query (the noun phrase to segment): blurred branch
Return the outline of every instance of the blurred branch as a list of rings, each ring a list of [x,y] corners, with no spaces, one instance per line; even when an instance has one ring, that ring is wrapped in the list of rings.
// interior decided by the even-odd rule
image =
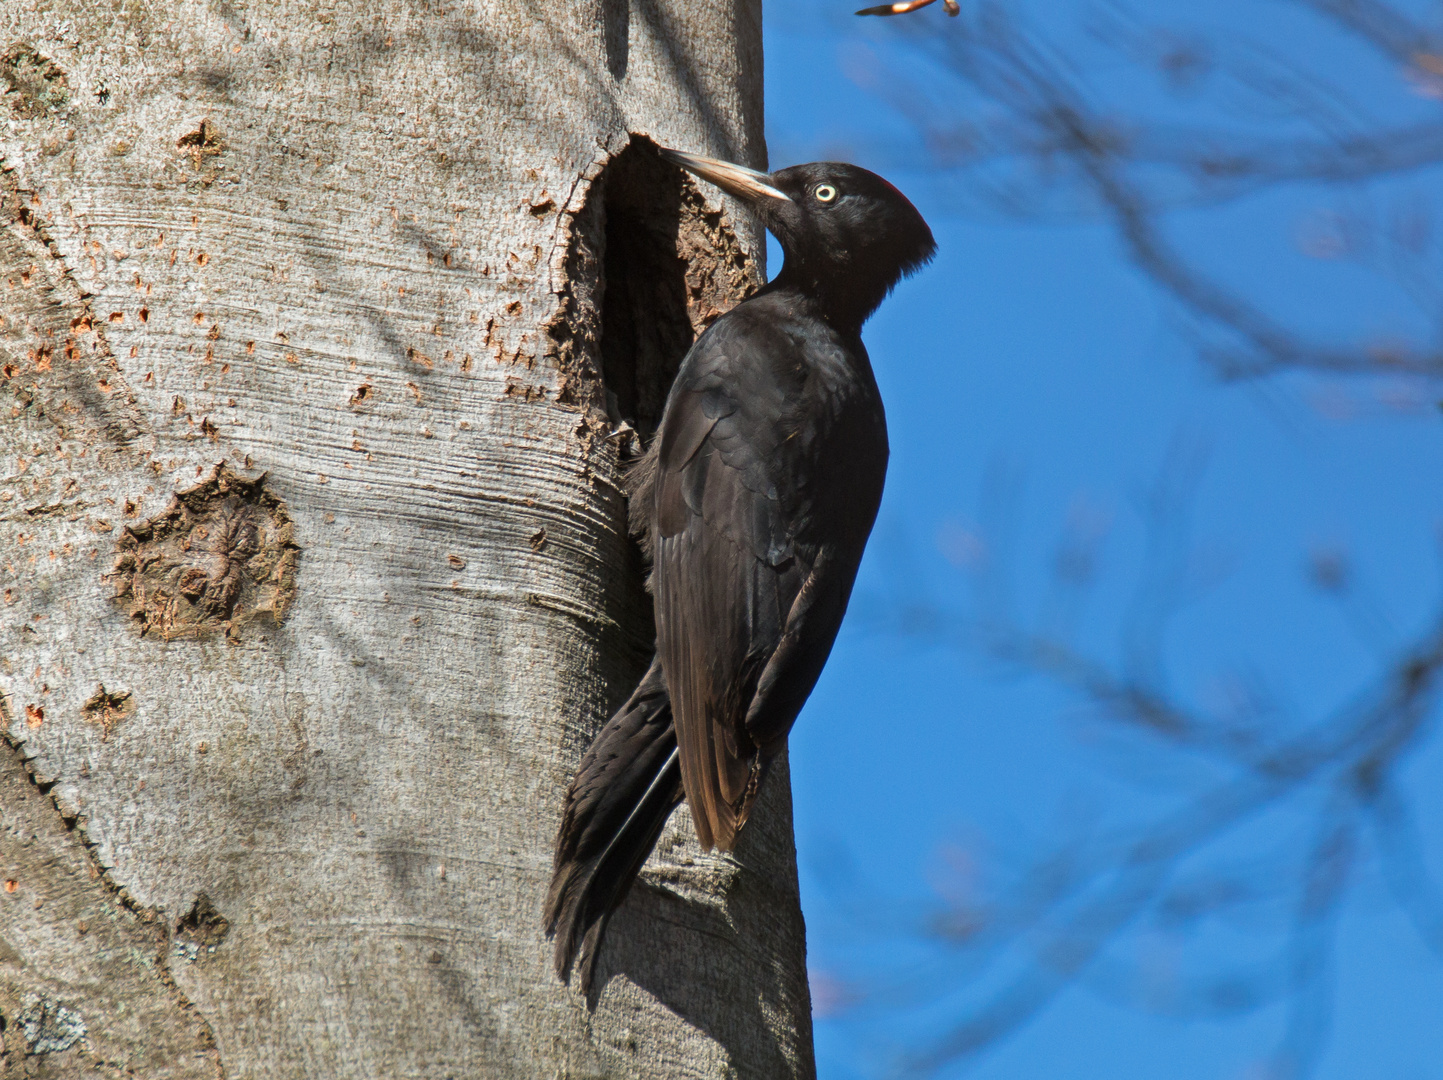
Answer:
[[[903,622],[910,632],[977,649],[1003,669],[1036,675],[1067,691],[1110,726],[1146,735],[1157,748],[1205,761],[1211,778],[1154,819],[1097,836],[1067,836],[988,899],[964,894],[932,916],[925,929],[946,957],[909,992],[892,984],[872,1000],[916,1004],[924,985],[950,1000],[959,984],[972,1002],[930,1048],[902,1059],[904,1071],[924,1075],[977,1053],[1011,1034],[1075,982],[1116,997],[1119,987],[1142,985],[1139,1005],[1170,1016],[1228,1016],[1285,1002],[1284,1031],[1266,1066],[1266,1076],[1296,1080],[1311,1073],[1325,1042],[1332,997],[1332,955],[1337,913],[1366,856],[1384,872],[1393,897],[1430,948],[1443,956],[1443,893],[1428,873],[1409,804],[1396,781],[1401,763],[1428,735],[1443,687],[1443,601],[1425,631],[1388,652],[1375,679],[1350,700],[1311,724],[1289,723],[1252,690],[1240,716],[1200,708],[1167,689],[1164,659],[1128,646],[1119,665],[1094,657],[1046,625],[1034,626],[1020,616],[1009,584],[1008,549],[1012,549],[1016,471],[990,469],[985,517],[1000,540],[973,533],[943,535],[943,548],[974,572],[979,611],[966,631],[938,610],[919,618],[912,598]],[[1202,449],[1181,442],[1139,507],[1151,537],[1127,632],[1160,648],[1167,622],[1188,598],[1188,521],[1202,466]],[[1170,937],[1227,913],[1273,907],[1285,912],[1280,946],[1260,962],[1178,976],[1159,989],[1126,975],[1113,954],[1127,940],[1152,928]],[[1302,824],[1304,837],[1239,865],[1237,839],[1280,813]],[[1354,583],[1342,556],[1312,572],[1319,591],[1346,608]],[[1054,560],[1054,575],[1072,588],[1087,588],[1096,556],[1091,550]],[[1094,518],[1072,511],[1059,553],[1097,543],[1102,534]]]
[[[960,623],[911,601],[905,631],[961,644],[1009,672],[1036,676],[1083,704],[1108,732],[1140,734],[1172,766],[1193,769],[1155,816],[1096,834],[1049,838],[1042,854],[985,897],[954,897],[926,925],[951,970],[933,977],[938,1000],[965,997],[942,1038],[902,1062],[907,1072],[930,1073],[992,1046],[1079,982],[1168,1015],[1223,1016],[1283,1004],[1282,1032],[1262,1068],[1268,1080],[1301,1080],[1316,1069],[1330,1024],[1337,917],[1365,866],[1377,866],[1396,904],[1431,951],[1443,959],[1443,889],[1431,874],[1399,766],[1429,735],[1443,689],[1443,600],[1423,632],[1401,644],[1337,550],[1313,554],[1311,580],[1378,655],[1376,674],[1360,693],[1307,723],[1280,709],[1254,676],[1222,708],[1207,708],[1170,687],[1164,650],[1168,623],[1189,598],[1188,520],[1204,449],[1181,444],[1139,507],[1150,539],[1133,602],[1121,621],[1120,660],[1075,642],[1072,631],[1095,572],[1103,529],[1083,513],[1056,547],[1051,585],[1037,618],[1019,614],[1010,573],[1016,479],[993,469],[984,488],[984,532],[958,530],[945,541],[955,561],[974,573],[977,615]],[[1200,357],[1226,378],[1294,371],[1353,376],[1402,375],[1432,392],[1443,372],[1443,260],[1433,232],[1443,153],[1443,39],[1399,7],[1379,0],[1293,0],[1367,63],[1317,71],[1294,41],[1258,45],[1232,27],[1215,35],[1150,27],[1114,8],[1065,49],[996,2],[977,0],[955,24],[902,20],[916,49],[904,68],[862,74],[909,121],[954,192],[1034,221],[1061,208],[1101,215],[1133,263],[1192,318]],[[1418,182],[1384,212],[1315,214],[1333,232],[1299,239],[1304,255],[1348,260],[1396,290],[1432,331],[1395,343],[1312,333],[1255,284],[1193,254],[1168,215],[1185,208],[1195,217],[1288,187],[1371,205],[1406,181]],[[1183,943],[1226,918],[1264,930],[1265,946],[1242,961],[1209,953],[1184,964]],[[1151,939],[1176,948],[1158,977],[1121,957],[1126,947]],[[1275,845],[1265,856],[1238,858],[1261,834]],[[1391,81],[1356,90],[1378,71],[1377,56]],[[1317,303],[1315,326],[1337,322]]]
[[[1269,313],[1264,305],[1206,271],[1165,234],[1160,218],[1173,207],[1214,205],[1288,184],[1354,187],[1443,167],[1443,119],[1380,123],[1335,87],[1315,87],[1316,79],[1278,59],[1232,72],[1259,104],[1291,103],[1282,117],[1251,116],[1244,131],[1137,115],[1134,92],[1105,92],[1082,74],[1083,65],[997,5],[984,2],[954,29],[912,35],[916,48],[966,92],[940,101],[935,89],[900,71],[874,80],[874,86],[910,119],[940,168],[959,177],[968,188],[1011,214],[1037,216],[1055,193],[1072,191],[1109,220],[1133,262],[1200,322],[1223,336],[1202,346],[1202,356],[1227,378],[1252,377],[1291,368],[1346,375],[1387,373],[1436,378],[1443,374],[1443,307],[1436,302],[1441,291],[1417,281],[1418,261],[1373,267],[1398,283],[1436,329],[1434,342],[1341,345],[1319,340]],[[1375,48],[1443,87],[1443,59],[1427,31],[1388,5],[1350,0],[1297,0]],[[1173,74],[1217,65],[1200,47],[1175,46],[1157,56],[1156,66]],[[1134,61],[1150,47],[1137,42],[1148,37],[1118,14],[1102,38]]]
[[[1304,1075],[1321,1034],[1314,983],[1323,976],[1333,914],[1347,883],[1359,818],[1370,818],[1375,829],[1392,832],[1376,801],[1379,782],[1419,740],[1438,695],[1443,663],[1443,614],[1360,699],[1308,731],[1261,753],[1234,747],[1214,725],[1150,690],[1107,676],[1100,665],[1078,661],[1063,645],[1032,641],[1029,656],[1042,659],[1044,674],[1062,674],[1070,685],[1122,722],[1138,724],[1186,747],[1203,745],[1243,770],[1235,778],[1188,800],[1180,809],[1143,828],[1114,855],[1100,857],[1047,911],[1026,950],[1033,958],[1027,970],[979,1006],[930,1051],[907,1062],[910,1069],[925,1073],[995,1042],[1035,1014],[1090,966],[1124,929],[1169,900],[1168,886],[1185,860],[1279,802],[1312,788],[1331,793],[1330,806],[1319,814],[1317,836],[1303,873],[1289,956],[1292,1011],[1277,1066],[1281,1075]],[[1440,922],[1437,890],[1427,880],[1418,852],[1403,840],[1388,840],[1395,890],[1436,947]],[[1253,1008],[1266,996],[1250,992],[1247,999]]]
[[[1427,872],[1412,809],[1391,783],[1385,782],[1378,786],[1369,805],[1372,812],[1370,823],[1373,828],[1384,872],[1395,900],[1408,915],[1421,939],[1443,959],[1443,893]]]
[[[1340,26],[1371,44],[1386,57],[1405,64],[1416,63],[1420,57],[1432,56],[1437,58],[1441,50],[1439,40],[1393,6],[1371,0],[1296,0],[1299,4],[1337,22]]]

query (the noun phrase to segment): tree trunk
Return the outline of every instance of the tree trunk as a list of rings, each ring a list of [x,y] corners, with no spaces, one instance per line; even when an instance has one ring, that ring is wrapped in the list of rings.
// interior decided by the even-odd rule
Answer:
[[[10,745],[0,745],[0,1071],[23,1076],[431,1077],[782,1077],[814,1072],[786,771],[775,777],[736,856],[702,855],[684,809],[676,815],[603,947],[595,1009],[553,976],[539,922],[562,795],[581,751],[650,659],[652,633],[639,553],[625,532],[624,463],[656,419],[669,377],[696,331],[757,283],[763,248],[754,224],[662,165],[644,139],[762,165],[760,14],[756,0],[370,3],[13,0],[0,10],[0,317],[0,706]]]

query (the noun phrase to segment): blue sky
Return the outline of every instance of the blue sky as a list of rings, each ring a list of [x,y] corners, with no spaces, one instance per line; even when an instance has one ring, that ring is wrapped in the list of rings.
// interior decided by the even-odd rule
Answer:
[[[1196,358],[1169,300],[1128,262],[1109,228],[1087,217],[1024,222],[982,213],[948,178],[928,169],[905,120],[851,76],[861,67],[919,72],[900,20],[853,20],[845,2],[766,3],[768,141],[773,167],[835,155],[878,170],[911,194],[940,241],[937,262],[900,288],[865,331],[889,415],[893,454],[884,504],[833,659],[790,738],[799,855],[813,982],[823,988],[816,1043],[823,1080],[885,1076],[899,1052],[928,1046],[1027,955],[1005,947],[969,982],[960,956],[909,932],[949,889],[976,898],[1042,854],[1155,819],[1223,772],[1110,723],[1049,683],[988,662],[967,636],[972,576],[956,563],[989,519],[988,490],[1005,489],[1011,527],[988,551],[1012,566],[1016,609],[1027,621],[1058,609],[1049,568],[1068,525],[1098,534],[1096,579],[1075,613],[1074,643],[1104,663],[1117,664],[1148,538],[1141,511],[1169,461],[1197,463],[1186,540],[1191,599],[1160,635],[1167,689],[1186,704],[1213,707],[1243,680],[1265,687],[1291,725],[1321,720],[1374,679],[1397,647],[1424,632],[1438,609],[1443,461],[1437,384],[1292,376],[1223,384]],[[1006,1039],[942,1074],[1021,1080],[1082,1076],[1263,1080],[1289,1020],[1283,1003],[1222,1019],[1160,1018],[1121,1000],[1131,958],[1189,971],[1260,962],[1286,944],[1286,919],[1264,909],[1237,920],[1201,920],[1181,944],[1144,927]],[[1418,312],[1373,274],[1298,250],[1340,209],[1386,204],[1392,193],[1291,188],[1229,207],[1179,212],[1168,224],[1195,259],[1309,332],[1351,340],[1427,334]],[[1393,905],[1374,860],[1363,854],[1333,931],[1327,1029],[1313,1077],[1443,1078],[1443,967]],[[1346,75],[1383,119],[1421,117],[1438,102],[1408,91],[1398,73],[1288,3],[1182,5],[1149,5],[1158,25],[1210,22],[1242,47],[1273,47]],[[1427,866],[1443,877],[1443,740],[1428,737],[1398,773],[1403,792],[1415,800]],[[1307,806],[1262,817],[1203,854],[1202,867],[1273,859],[1306,843]],[[1057,0],[1013,8],[1064,44],[1079,39],[1086,7]],[[1355,586],[1346,605],[1316,589],[1306,570],[1316,552],[1345,552]],[[938,5],[910,17],[940,35],[955,30]],[[936,82],[936,109],[958,108],[945,80]]]

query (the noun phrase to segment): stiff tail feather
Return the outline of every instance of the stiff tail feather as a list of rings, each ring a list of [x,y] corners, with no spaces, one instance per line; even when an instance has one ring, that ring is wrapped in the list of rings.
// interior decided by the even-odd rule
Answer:
[[[555,965],[559,977],[568,982],[575,964],[585,993],[591,993],[595,963],[610,915],[621,904],[674,808],[683,800],[680,766],[669,697],[659,659],[654,661],[634,692],[596,737],[582,761],[568,793],[558,836],[552,880],[543,915],[547,934],[555,939]]]

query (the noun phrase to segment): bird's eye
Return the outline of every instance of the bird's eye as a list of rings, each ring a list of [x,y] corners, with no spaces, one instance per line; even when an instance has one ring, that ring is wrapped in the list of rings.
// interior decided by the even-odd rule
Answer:
[[[815,198],[819,201],[825,203],[829,203],[835,199],[837,195],[837,191],[833,186],[824,184],[817,187],[814,192]]]

